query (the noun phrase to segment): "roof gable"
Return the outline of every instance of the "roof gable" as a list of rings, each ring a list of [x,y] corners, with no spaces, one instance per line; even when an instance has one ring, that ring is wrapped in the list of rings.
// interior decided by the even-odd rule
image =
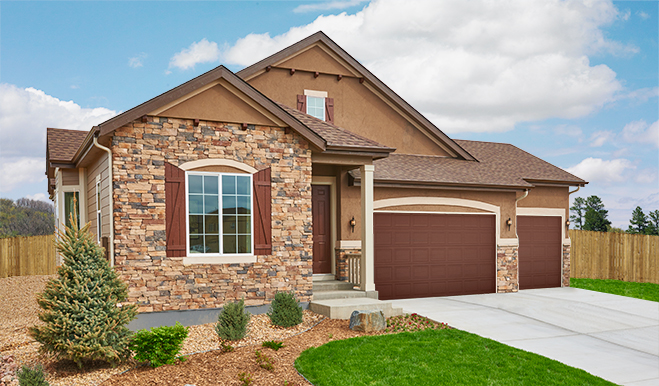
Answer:
[[[322,32],[318,32],[240,71],[236,74],[247,81],[251,80],[268,71],[274,66],[282,66],[286,64],[302,63],[301,58],[304,53],[306,57],[306,66],[310,63],[323,59],[327,61],[329,67],[335,67],[340,64],[339,70],[348,71],[354,76],[361,78],[360,82],[380,98],[395,111],[402,116],[417,130],[426,135],[428,139],[447,153],[452,157],[468,160],[475,160],[470,154],[435,126],[421,114],[375,76],[356,60]],[[341,75],[341,72],[335,73],[328,71],[331,75]],[[316,66],[312,71],[321,71]]]
[[[47,128],[47,160],[50,162],[59,162],[68,163],[72,162],[73,158],[89,132],[85,131],[51,128]]]

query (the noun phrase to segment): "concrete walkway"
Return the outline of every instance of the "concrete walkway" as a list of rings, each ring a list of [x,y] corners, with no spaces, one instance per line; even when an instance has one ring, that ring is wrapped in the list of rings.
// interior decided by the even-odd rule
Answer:
[[[402,307],[406,313],[417,313],[460,329],[562,362],[618,384],[638,386],[659,386],[659,303],[573,288],[553,288],[551,289],[525,290],[510,294],[493,294],[396,300],[392,301],[394,306]]]

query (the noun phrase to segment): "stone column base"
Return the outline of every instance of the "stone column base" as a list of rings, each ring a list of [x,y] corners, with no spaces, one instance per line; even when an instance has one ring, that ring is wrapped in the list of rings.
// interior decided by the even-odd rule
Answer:
[[[518,292],[519,288],[518,263],[518,246],[497,246],[497,284],[496,293]]]
[[[570,259],[571,245],[563,245],[563,270],[562,283],[562,287],[570,287],[570,282],[571,268]]]
[[[336,280],[341,281],[349,281],[349,269],[347,255],[350,254],[360,254],[362,249],[356,249],[352,248],[348,249],[336,248],[335,251],[335,263],[336,265],[335,270],[335,274]]]

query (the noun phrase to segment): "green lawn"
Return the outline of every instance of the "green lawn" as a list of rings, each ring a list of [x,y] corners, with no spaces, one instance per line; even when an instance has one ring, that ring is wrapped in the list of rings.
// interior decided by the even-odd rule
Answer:
[[[570,278],[570,286],[589,290],[613,294],[631,297],[659,302],[659,284],[649,283],[626,282],[617,280],[591,279],[582,279]]]
[[[317,348],[311,348],[303,352],[295,363],[296,368],[316,386],[349,385],[539,385],[614,385],[609,382],[583,371],[533,353],[526,352],[470,333],[455,329],[429,330],[377,336],[369,336],[331,342]]]

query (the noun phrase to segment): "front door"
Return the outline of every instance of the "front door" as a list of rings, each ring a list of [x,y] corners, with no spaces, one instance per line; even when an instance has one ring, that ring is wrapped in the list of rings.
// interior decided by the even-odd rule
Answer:
[[[331,241],[330,218],[330,186],[326,185],[312,185],[312,191],[313,251],[313,274],[331,273]]]

